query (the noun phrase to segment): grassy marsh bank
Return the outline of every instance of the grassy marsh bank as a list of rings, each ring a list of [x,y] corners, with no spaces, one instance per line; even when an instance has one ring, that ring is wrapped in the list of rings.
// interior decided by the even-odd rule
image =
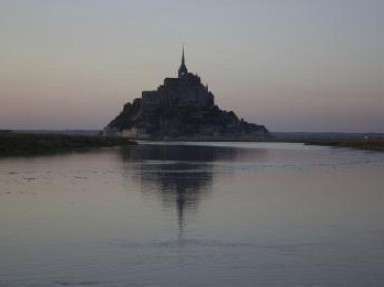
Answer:
[[[124,145],[131,145],[135,143],[124,138],[116,137],[92,136],[69,135],[47,134],[32,134],[8,132],[0,132],[0,156],[32,155],[39,154],[45,154],[49,153],[62,152],[92,148],[101,147],[119,146]]]

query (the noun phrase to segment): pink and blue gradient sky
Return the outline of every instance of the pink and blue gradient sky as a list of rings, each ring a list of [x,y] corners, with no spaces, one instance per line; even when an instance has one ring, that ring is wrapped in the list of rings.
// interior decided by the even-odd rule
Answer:
[[[166,76],[175,76],[180,62],[182,42],[186,44],[186,64],[190,71],[198,73],[214,94],[217,104],[224,109],[233,110],[243,119],[266,125],[271,131],[307,131],[384,132],[384,0],[196,0],[192,1],[172,0],[0,0],[0,129],[100,129],[119,113],[124,103],[142,95],[140,91],[155,89]]]

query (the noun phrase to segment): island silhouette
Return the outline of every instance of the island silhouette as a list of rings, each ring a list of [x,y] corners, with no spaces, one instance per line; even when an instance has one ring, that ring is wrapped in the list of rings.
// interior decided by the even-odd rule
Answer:
[[[247,122],[239,117],[232,111],[226,111],[219,108],[215,103],[213,93],[209,90],[207,85],[203,85],[199,76],[188,71],[185,62],[184,47],[182,51],[181,63],[176,78],[165,77],[163,84],[153,91],[143,91],[141,98],[137,98],[130,102],[125,104],[121,113],[108,124],[103,131],[105,135],[118,135],[133,139],[145,139],[152,138],[159,139],[174,138],[207,139],[239,138],[250,137],[254,139],[263,138],[270,133],[265,126]]]

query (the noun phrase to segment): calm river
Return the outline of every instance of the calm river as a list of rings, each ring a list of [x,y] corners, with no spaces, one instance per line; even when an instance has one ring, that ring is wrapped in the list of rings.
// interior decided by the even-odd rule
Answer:
[[[185,143],[147,144],[129,147],[104,149],[91,152],[21,158],[0,158],[0,286],[210,286],[384,286],[384,153],[278,143]]]

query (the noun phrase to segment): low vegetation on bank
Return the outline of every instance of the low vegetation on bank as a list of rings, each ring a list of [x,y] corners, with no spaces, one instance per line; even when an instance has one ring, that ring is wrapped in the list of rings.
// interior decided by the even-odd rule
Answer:
[[[46,134],[38,134],[16,133],[9,131],[0,131],[0,156],[29,155],[41,154],[79,150],[98,147],[106,147],[126,145],[136,144],[135,143],[124,138],[116,137],[92,136],[68,135]]]
[[[315,133],[296,133],[283,133],[283,135],[279,134],[274,134],[268,139],[265,141],[276,142],[303,143],[306,145],[317,145],[321,146],[342,147],[352,148],[365,150],[380,151],[384,151],[384,136],[380,134],[374,134],[370,136],[362,134],[345,134],[341,133],[340,135],[330,133],[329,135],[322,133],[317,134]]]
[[[384,138],[352,138],[350,139],[313,139],[305,141],[305,144],[310,145],[320,145],[325,146],[342,147],[346,147],[367,150],[380,151],[384,151]]]

